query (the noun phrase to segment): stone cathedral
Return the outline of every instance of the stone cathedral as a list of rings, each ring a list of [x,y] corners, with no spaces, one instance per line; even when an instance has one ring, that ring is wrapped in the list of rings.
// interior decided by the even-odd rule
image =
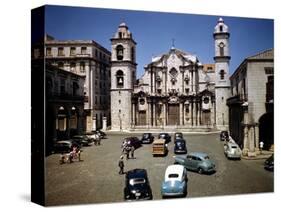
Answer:
[[[111,129],[119,131],[121,130],[154,129],[178,129],[184,131],[209,131],[213,129],[228,129],[228,108],[226,104],[226,99],[230,96],[229,63],[230,59],[229,52],[229,30],[221,17],[215,26],[213,34],[214,42],[214,64],[202,64],[199,60],[197,56],[173,47],[164,54],[152,58],[152,61],[144,67],[145,71],[140,79],[136,79],[136,45],[133,36],[128,27],[125,23],[120,24],[117,31],[111,41],[112,46],[111,67]]]

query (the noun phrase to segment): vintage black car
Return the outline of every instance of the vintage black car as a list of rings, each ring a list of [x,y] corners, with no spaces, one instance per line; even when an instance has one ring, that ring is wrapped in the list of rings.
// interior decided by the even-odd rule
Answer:
[[[220,140],[223,141],[229,141],[229,136],[228,131],[221,131],[220,136]]]
[[[270,171],[274,171],[274,154],[273,154],[267,159],[266,160],[264,163],[264,167],[265,169]]]
[[[149,144],[153,142],[154,140],[154,136],[150,133],[144,133],[141,139],[142,144]]]
[[[77,143],[81,146],[89,146],[91,142],[91,140],[85,135],[76,135],[74,136],[73,136],[71,140]]]
[[[177,154],[185,154],[187,153],[186,142],[184,139],[179,139],[179,137],[176,141],[175,139],[174,153]]]
[[[183,139],[183,134],[180,132],[176,132],[174,135],[174,142],[178,139]]]
[[[53,149],[54,151],[52,152],[59,153],[66,153],[70,152],[73,148],[74,146],[78,148],[79,149],[82,147],[77,143],[75,141],[69,140],[63,140],[61,141],[57,141],[54,145],[54,149]]]
[[[146,170],[144,169],[135,169],[127,172],[126,175],[125,179],[124,198],[126,200],[151,200],[154,198],[153,197]]]
[[[142,146],[142,142],[140,141],[138,137],[128,137],[124,139],[123,144],[123,146],[125,142],[127,146],[128,145],[129,147],[132,146],[136,149]]]
[[[160,138],[165,140],[165,143],[169,143],[171,140],[171,136],[167,133],[160,133],[158,136],[159,140]]]

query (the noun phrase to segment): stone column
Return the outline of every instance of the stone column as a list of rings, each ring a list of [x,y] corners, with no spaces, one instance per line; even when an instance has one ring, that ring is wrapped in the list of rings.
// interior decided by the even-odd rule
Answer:
[[[167,116],[166,118],[167,113],[166,110],[167,112],[167,107],[166,103],[163,103],[163,125],[166,126],[167,124]]]
[[[152,75],[152,93],[155,94],[155,73],[153,70]]]
[[[213,121],[215,118],[214,103],[215,102],[211,101],[211,105],[210,118],[210,124],[209,122],[210,126],[213,126],[214,121],[213,123]]]
[[[67,139],[70,138],[70,114],[68,113],[65,118],[66,118],[66,135]]]
[[[93,120],[92,131],[95,131],[96,129],[96,118],[97,117],[93,116]],[[120,128],[121,130],[121,125]]]
[[[107,118],[105,117],[103,117],[103,123],[102,126],[103,124],[102,128],[104,132],[105,131],[107,130]]]
[[[82,134],[82,130],[83,131],[85,130],[81,128],[83,128],[83,122],[82,124],[83,120],[83,112],[79,110],[77,116],[77,128],[78,134]]]
[[[259,126],[257,123],[255,126],[255,151],[258,152],[259,152]]]
[[[179,119],[180,119],[180,123],[179,123],[181,127],[183,124],[183,102],[180,102],[179,108],[180,112]]]
[[[197,125],[200,126],[201,112],[200,106],[200,102],[197,102]]]
[[[249,151],[248,156],[256,156],[255,151],[255,144],[254,140],[255,138],[254,131],[254,127],[255,126],[251,125],[249,131],[249,136],[248,140],[249,146]]]
[[[152,104],[153,108],[153,115],[152,113],[153,117],[152,115],[153,121],[153,126],[156,126],[156,104],[153,100]]]
[[[135,107],[135,103],[133,103],[132,106],[132,122],[133,128],[135,126],[136,122],[136,114]]]
[[[151,118],[150,120],[151,114],[150,115],[151,111],[151,107],[150,109],[151,105],[149,101],[147,104],[148,105],[147,110],[147,114],[146,115],[147,121],[146,119],[147,123],[147,127],[150,127],[151,123]]]
[[[183,126],[184,126],[186,122],[186,106],[184,102],[183,103],[183,124],[182,122]]]
[[[196,100],[193,100],[193,124],[194,126],[197,125],[197,113],[196,108],[197,110],[196,104]]]

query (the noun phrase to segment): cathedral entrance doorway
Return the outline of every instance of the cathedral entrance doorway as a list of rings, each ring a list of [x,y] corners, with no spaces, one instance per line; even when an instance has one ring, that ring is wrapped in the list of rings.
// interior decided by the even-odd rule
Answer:
[[[170,104],[168,107],[168,125],[179,125],[179,104]]]
[[[145,125],[147,124],[146,121],[146,111],[139,111],[139,120],[138,125],[142,125],[140,126]]]

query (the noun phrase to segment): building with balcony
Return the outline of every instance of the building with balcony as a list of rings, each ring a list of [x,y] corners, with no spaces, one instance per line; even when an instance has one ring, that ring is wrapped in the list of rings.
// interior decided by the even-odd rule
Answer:
[[[58,40],[46,34],[45,39],[45,46],[44,53],[41,52],[45,58],[46,64],[52,65],[69,72],[85,77],[84,90],[84,112],[86,115],[85,123],[86,131],[96,130],[98,128],[102,128],[103,118],[106,117],[110,123],[110,81],[110,63],[111,53],[105,48],[93,40]],[[40,52],[34,48],[34,55],[40,55]]]
[[[52,149],[53,143],[58,140],[68,139],[77,134],[82,134],[86,127],[85,124],[84,101],[84,86],[85,76],[81,76],[77,74],[66,71],[50,65],[46,65],[45,70],[45,93],[46,99],[45,103],[46,105],[45,109],[46,113],[46,148],[47,152]]]
[[[229,125],[230,133],[234,140],[242,147],[244,154],[251,156],[255,156],[259,149],[259,142],[263,141],[266,149],[272,148],[273,142],[274,127],[273,122],[273,101],[274,97],[273,93],[274,89],[274,52],[272,48],[247,58],[243,61],[230,78],[231,86],[231,97],[227,99],[227,104],[229,108]]]

